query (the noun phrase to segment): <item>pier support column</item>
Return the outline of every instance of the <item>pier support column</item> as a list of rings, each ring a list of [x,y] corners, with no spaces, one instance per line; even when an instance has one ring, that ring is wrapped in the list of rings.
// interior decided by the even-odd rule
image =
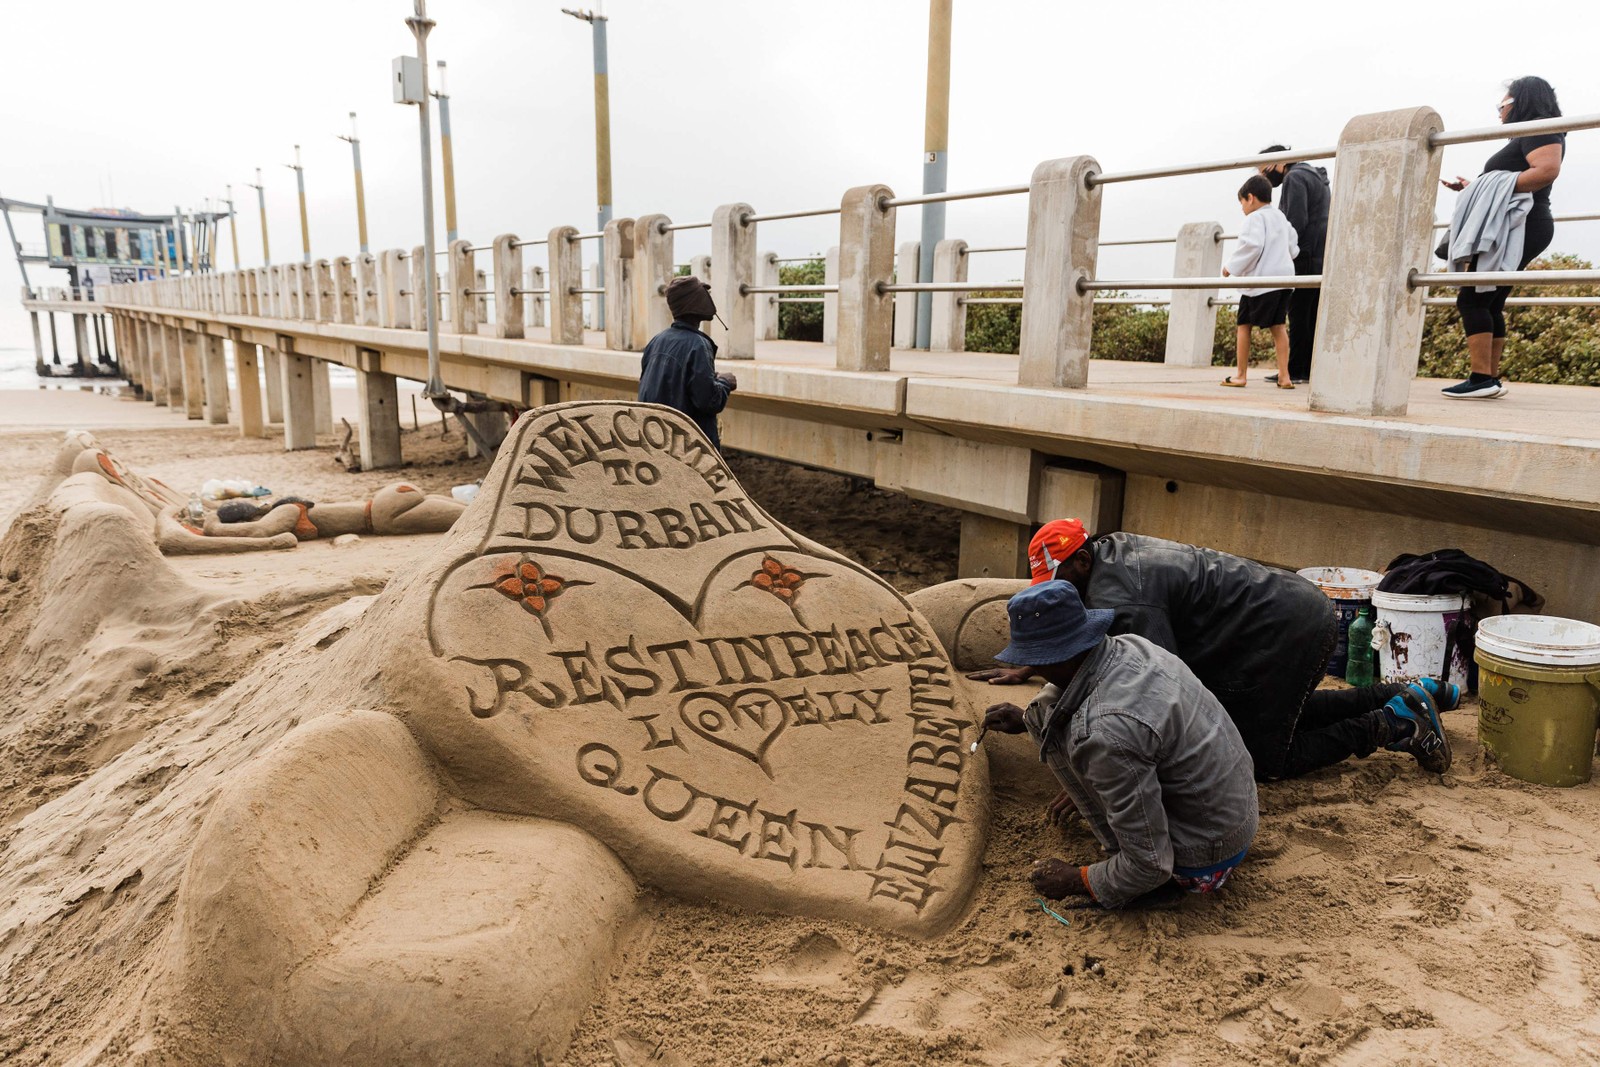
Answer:
[[[243,342],[235,338],[233,342],[235,371],[240,409],[241,436],[256,438],[265,436],[262,407],[262,387],[259,356],[260,346]]]
[[[184,385],[183,389],[186,417],[192,420],[204,418],[204,362],[202,350],[202,335],[186,329],[179,328]]]
[[[893,196],[892,190],[883,184],[856,187],[843,194],[840,217],[839,290],[836,365],[839,370],[870,371],[889,371],[893,330],[893,296],[881,289],[893,281],[895,209],[880,207],[881,202]]]
[[[1089,155],[1043,161],[1034,169],[1030,182],[1024,276],[1026,280],[1021,315],[1019,353],[1019,384],[1026,387],[1082,388],[1087,385],[1092,330],[1093,292],[1078,291],[1078,281],[1094,276],[1101,212],[1101,187],[1087,187],[1086,176],[1101,169]]]
[[[1171,293],[1164,363],[1177,366],[1202,367],[1211,366],[1215,339],[1217,308],[1212,301],[1218,294],[1218,290],[1175,290]],[[1181,227],[1175,242],[1174,277],[1220,277],[1222,265],[1221,225],[1215,222],[1188,223]]]
[[[362,470],[386,469],[401,466],[402,460],[396,377],[381,371],[381,358],[379,352],[363,349],[357,352],[357,378],[360,409],[359,438]]]
[[[214,425],[226,425],[229,420],[229,394],[224,342],[223,338],[202,333],[199,337],[203,350],[205,385],[205,408],[208,422]]]
[[[262,345],[262,366],[266,397],[266,418],[269,423],[280,424],[284,421],[282,383],[281,356],[277,349]]]
[[[930,350],[938,352],[965,352],[965,330],[967,314],[966,293],[955,292],[931,293]],[[932,280],[937,282],[965,283],[968,278],[967,242],[961,239],[946,239],[937,243],[934,250]]]
[[[706,323],[703,330],[718,344],[718,359],[749,359],[754,357],[755,320],[755,297],[741,290],[755,283],[757,227],[741,221],[743,216],[754,213],[754,209],[744,202],[718,206],[713,212],[711,231],[711,294],[725,326],[716,320]]]
[[[1345,414],[1391,416],[1405,414],[1418,365],[1424,318],[1424,290],[1405,284],[1410,271],[1427,267],[1433,242],[1433,207],[1442,154],[1430,148],[1429,136],[1444,126],[1440,117],[1432,108],[1420,107],[1355,117],[1342,130],[1335,161],[1335,178],[1313,355],[1310,405],[1313,410]]]
[[[503,338],[521,338],[525,336],[524,317],[524,296],[518,290],[522,287],[523,269],[523,254],[515,234],[501,234],[494,239],[491,252],[495,281],[495,316],[494,335]]]
[[[822,341],[826,344],[835,344],[837,340],[838,316],[838,296],[836,292],[823,293],[823,310]],[[837,285],[839,278],[839,246],[835,245],[827,250],[824,257],[824,285]]]
[[[313,380],[315,432],[319,434],[330,434],[334,431],[331,404],[330,365],[324,360],[312,359],[311,376]]]
[[[757,341],[778,339],[778,294],[760,294],[755,297],[756,315],[755,337]],[[779,283],[780,277],[777,253],[769,251],[758,255],[756,270],[756,284],[761,287],[776,287]]]
[[[912,292],[894,294],[894,348],[915,348],[916,308],[919,294]],[[919,276],[920,250],[920,241],[901,242],[897,255],[896,282],[903,283],[917,281]]]
[[[666,286],[677,272],[677,267],[672,266],[672,230],[661,231],[672,225],[672,220],[661,214],[646,214],[634,222],[634,351],[642,350],[651,339],[672,324],[672,312],[667,309]]]
[[[74,338],[77,361],[80,371],[86,371],[91,362],[89,352],[90,348],[88,334],[88,315],[73,313]]]
[[[580,345],[583,341],[583,304],[581,295],[569,291],[574,288],[581,288],[583,276],[579,244],[571,239],[579,232],[574,226],[561,226],[549,231],[548,246],[551,342],[555,344]]]
[[[290,338],[279,335],[281,387],[284,403],[284,438],[286,451],[316,448],[314,377],[312,364],[317,361],[293,352]]]
[[[961,518],[958,572],[959,578],[1018,578],[1029,574],[1027,558],[1031,527],[971,512],[963,512]]]
[[[492,445],[499,445],[508,433],[509,423],[505,412],[491,412],[468,413],[465,417],[469,419],[482,437]],[[482,455],[475,439],[469,434],[467,438],[467,453],[469,458],[477,458]]]
[[[604,258],[604,321],[607,348],[620,351],[635,350],[633,339],[633,298],[635,262],[635,221],[630,218],[611,219],[605,225],[601,253]]]
[[[29,312],[36,357],[36,370],[43,374],[46,363],[43,355],[42,336],[37,312]]]

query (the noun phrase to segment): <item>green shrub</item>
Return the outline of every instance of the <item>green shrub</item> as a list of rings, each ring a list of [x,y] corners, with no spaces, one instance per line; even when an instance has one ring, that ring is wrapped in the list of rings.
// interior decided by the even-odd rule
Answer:
[[[822,341],[823,336],[823,306],[821,302],[779,303],[778,336],[784,340]],[[819,285],[825,283],[825,261],[818,258],[799,263],[779,265],[779,285]],[[793,294],[808,297],[821,294]]]

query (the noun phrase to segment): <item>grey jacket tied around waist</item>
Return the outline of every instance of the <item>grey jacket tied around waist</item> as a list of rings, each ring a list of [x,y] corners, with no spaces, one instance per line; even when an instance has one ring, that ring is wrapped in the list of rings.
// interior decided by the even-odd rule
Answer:
[[[1489,171],[1474,179],[1457,198],[1448,235],[1448,270],[1453,271],[1477,270],[1487,272],[1514,270],[1519,268],[1525,240],[1525,222],[1533,202],[1532,194],[1516,192],[1515,187],[1520,171]],[[1477,285],[1475,291],[1484,292],[1495,290],[1495,285]]]
[[[1042,755],[1110,857],[1087,868],[1089,887],[1102,905],[1116,908],[1166,883],[1176,866],[1201,869],[1232,858],[1250,846],[1259,822],[1252,760],[1227,712],[1177,657],[1137,636],[1108,637],[1088,658],[1065,693],[1048,684],[1025,711],[1024,721]]]

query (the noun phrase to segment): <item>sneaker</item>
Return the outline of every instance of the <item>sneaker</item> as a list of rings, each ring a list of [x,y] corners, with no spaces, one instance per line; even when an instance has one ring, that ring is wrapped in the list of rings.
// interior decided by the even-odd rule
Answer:
[[[1310,378],[1291,378],[1292,384],[1299,385],[1310,385]]]
[[[1425,686],[1413,683],[1401,694],[1391,699],[1385,706],[1385,711],[1397,721],[1410,722],[1412,729],[1408,736],[1391,742],[1385,746],[1389,751],[1408,752],[1414,756],[1423,770],[1435,774],[1447,772],[1452,763],[1452,754],[1433,698]]]
[[[1277,373],[1273,373],[1266,376],[1264,380],[1270,383],[1277,383],[1279,379],[1279,375]]]
[[[1495,395],[1497,398],[1505,396],[1509,391],[1508,387],[1498,377],[1494,380],[1498,390]]]
[[[1475,383],[1470,379],[1449,387],[1445,387],[1441,391],[1445,397],[1453,399],[1487,399],[1496,398],[1502,395],[1504,388],[1496,378],[1487,378]]]
[[[1456,710],[1460,704],[1460,687],[1454,684],[1446,684],[1437,679],[1429,677],[1421,679],[1419,683],[1428,693],[1440,713]]]

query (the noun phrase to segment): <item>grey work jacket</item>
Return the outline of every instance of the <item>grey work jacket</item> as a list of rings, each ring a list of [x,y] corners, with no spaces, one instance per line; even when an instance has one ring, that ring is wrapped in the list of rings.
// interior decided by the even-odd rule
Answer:
[[[1116,908],[1164,884],[1176,866],[1202,868],[1230,859],[1250,846],[1259,822],[1252,760],[1227,712],[1177,657],[1135,635],[1109,637],[1092,653],[1065,692],[1048,684],[1024,712],[1024,722],[1047,763],[1110,857],[1088,867],[1088,885],[1097,902]]]
[[[1513,271],[1519,269],[1526,236],[1526,218],[1533,202],[1532,193],[1516,193],[1515,184],[1521,173],[1513,171],[1488,171],[1476,178],[1459,195],[1453,212],[1448,239],[1449,271]],[[1478,292],[1494,291],[1496,285],[1476,285]]]

